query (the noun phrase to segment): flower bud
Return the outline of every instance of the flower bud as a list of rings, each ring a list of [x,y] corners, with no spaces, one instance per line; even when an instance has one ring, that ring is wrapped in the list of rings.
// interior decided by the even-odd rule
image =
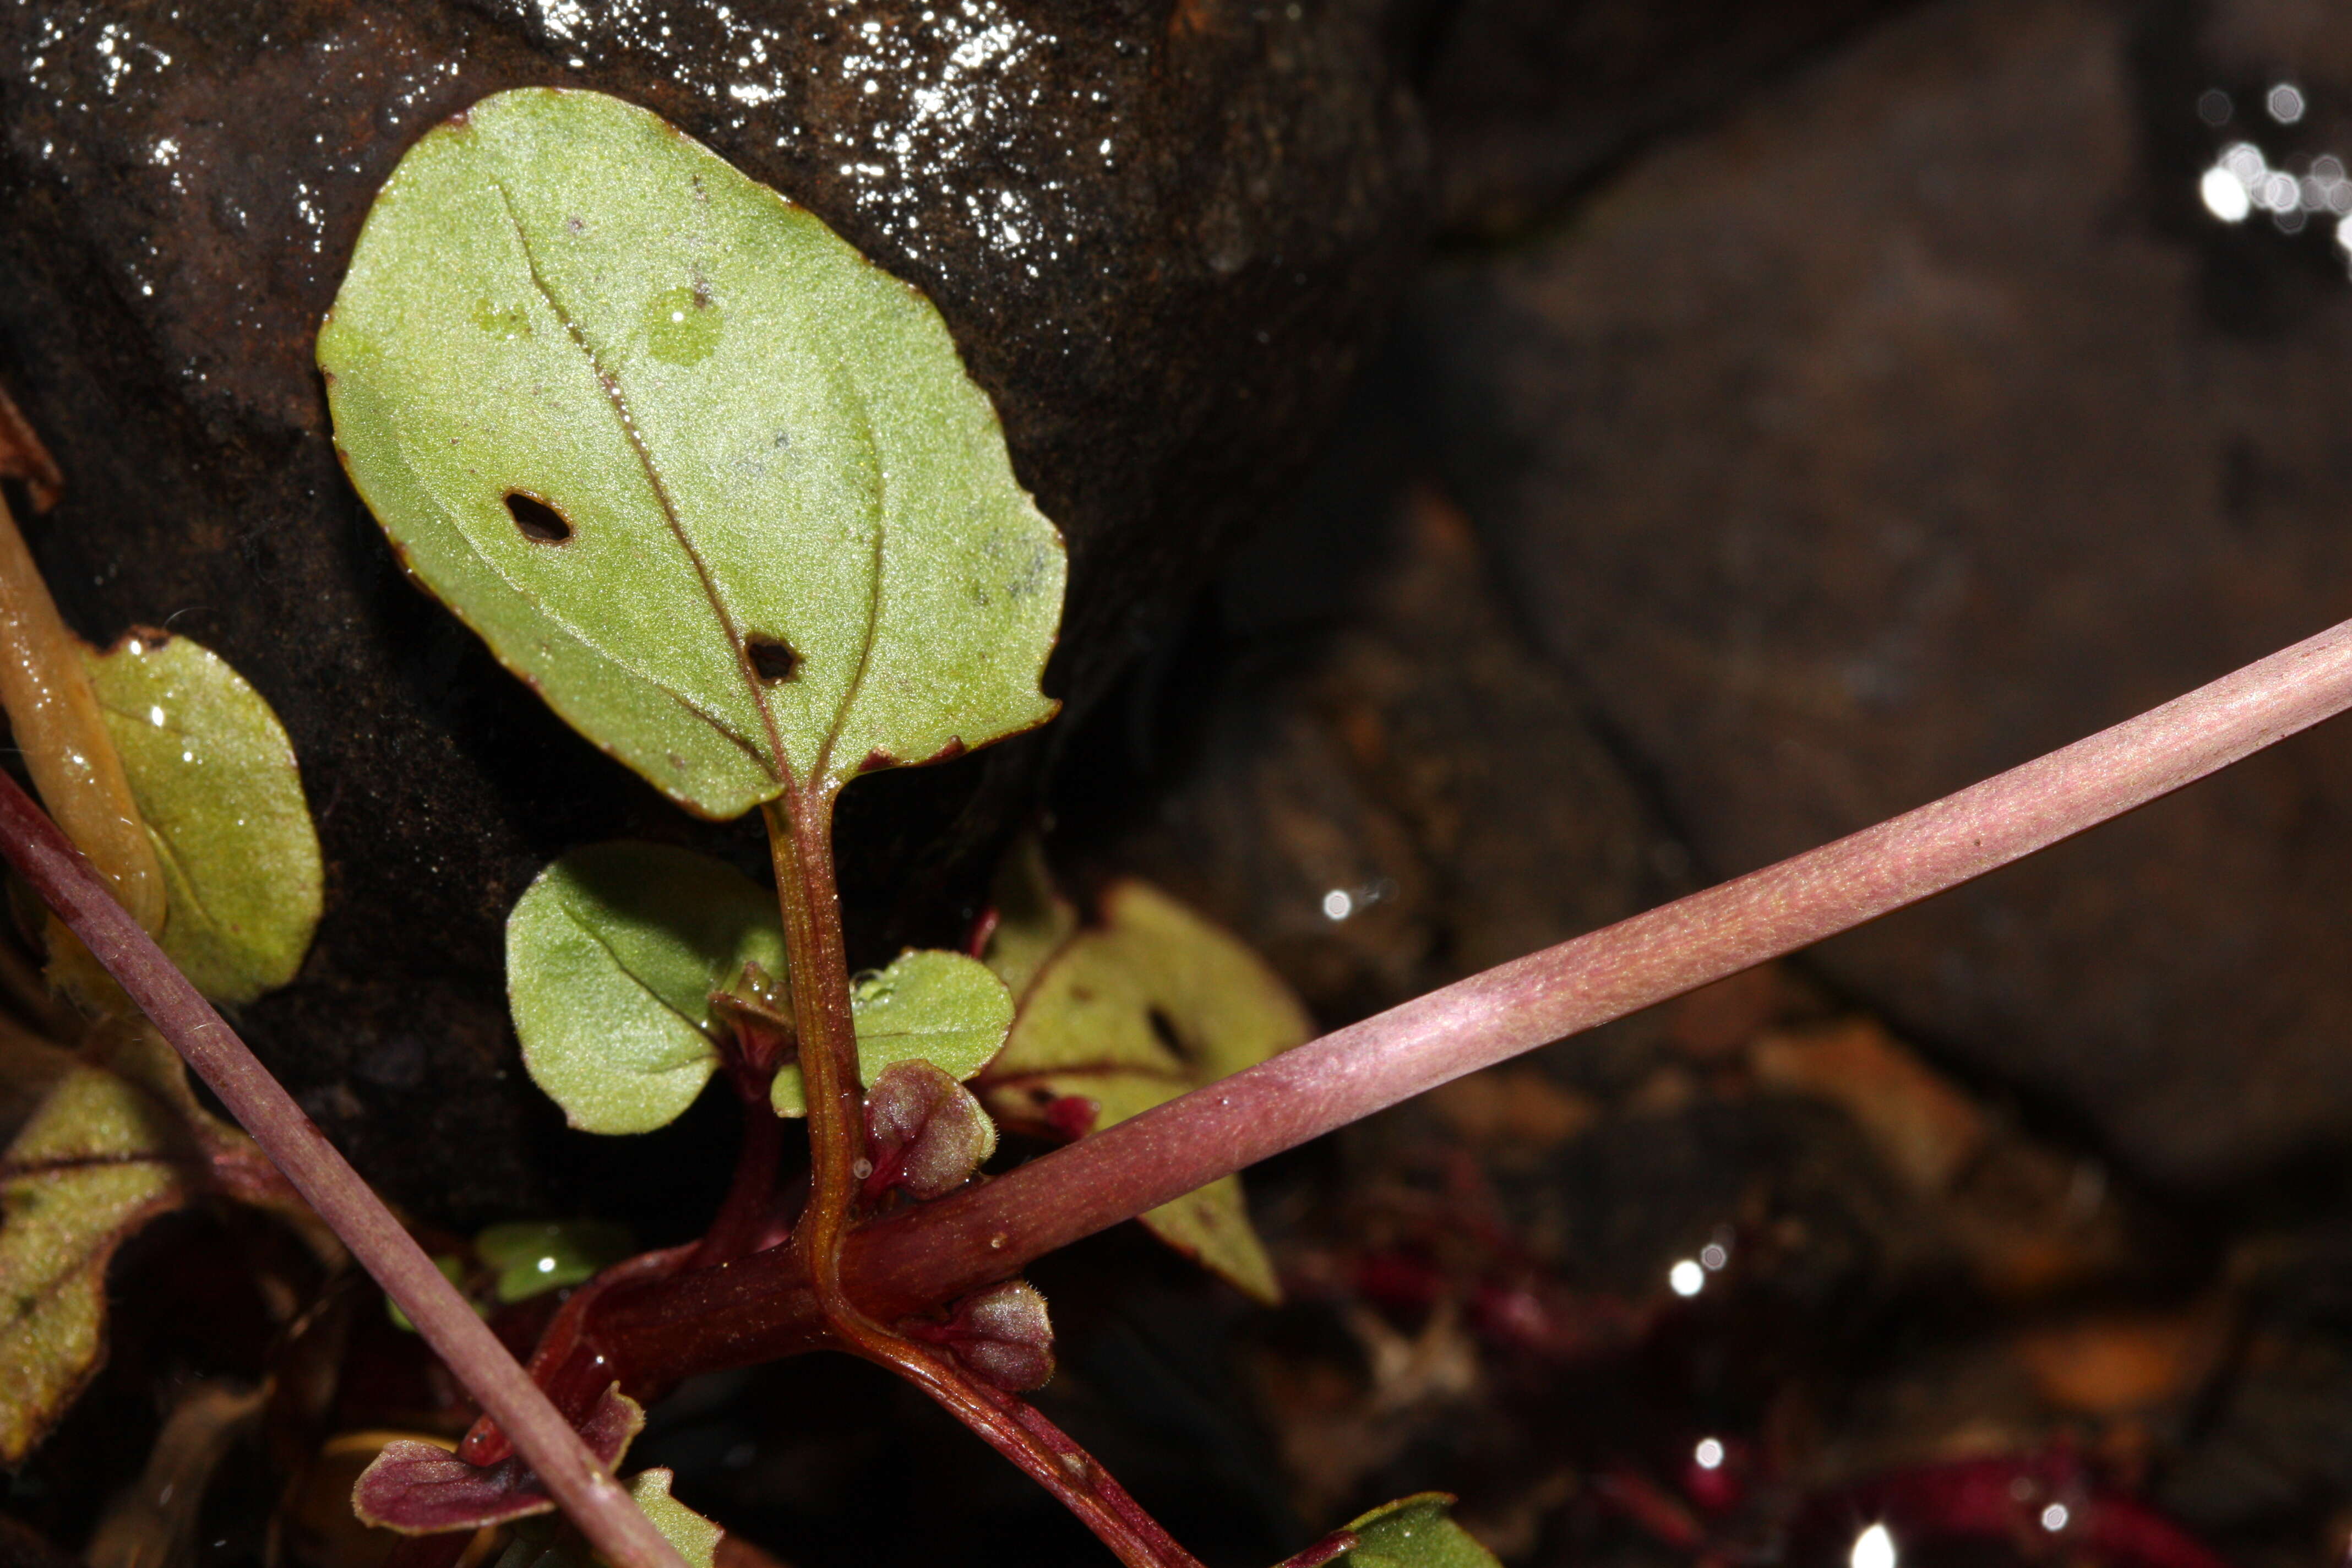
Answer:
[[[869,1200],[899,1186],[919,1201],[937,1197],[963,1184],[995,1150],[996,1129],[976,1100],[948,1073],[926,1060],[915,1059],[894,1063],[878,1075],[866,1095],[866,1157],[873,1168],[864,1181],[864,1195]]]

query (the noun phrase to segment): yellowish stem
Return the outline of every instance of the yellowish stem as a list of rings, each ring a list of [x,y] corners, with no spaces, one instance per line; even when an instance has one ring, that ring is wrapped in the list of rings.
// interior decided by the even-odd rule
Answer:
[[[89,677],[79,640],[66,627],[4,499],[0,500],[0,698],[34,784],[55,819],[108,881],[117,900],[151,935],[163,929],[166,896],[159,863]]]

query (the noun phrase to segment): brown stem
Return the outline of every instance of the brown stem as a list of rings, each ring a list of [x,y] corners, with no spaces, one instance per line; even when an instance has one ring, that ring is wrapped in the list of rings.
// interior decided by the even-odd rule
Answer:
[[[812,1194],[793,1242],[829,1320],[849,1308],[839,1289],[839,1252],[857,1184],[855,1167],[862,1140],[862,1098],[840,911],[832,863],[830,825],[835,789],[793,787],[764,808],[791,970],[791,985],[811,1145]]]
[[[494,1415],[563,1508],[609,1560],[626,1568],[683,1568],[682,1561],[415,1242],[212,1007],[117,901],[87,859],[14,781],[0,773],[0,852],[131,997],[409,1319],[471,1395]]]
[[[845,1288],[870,1313],[892,1321],[1011,1276],[1034,1258],[1276,1152],[1486,1065],[1643,1008],[1932,896],[2149,802],[2352,706],[2352,622],[2347,622],[2112,729],[1859,834],[1425,995],[1109,1128],[987,1184],[856,1232],[841,1263]],[[808,1344],[814,1309],[791,1258],[770,1252],[741,1260],[728,1275],[691,1274],[617,1304],[612,1336],[631,1347],[632,1363],[673,1376],[791,1352]]]

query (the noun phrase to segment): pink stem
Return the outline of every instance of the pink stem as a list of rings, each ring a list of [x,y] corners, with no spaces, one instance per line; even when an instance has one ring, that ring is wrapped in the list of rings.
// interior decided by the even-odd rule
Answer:
[[[856,1237],[846,1268],[853,1291],[886,1310],[906,1300],[938,1300],[1016,1271],[1026,1262],[1251,1164],[1464,1075],[1788,953],[1963,883],[2154,800],[2352,706],[2352,622],[2346,622],[2121,724],[1853,836],[1431,993],[1206,1087]]]
[[[401,1225],[212,1007],[115,900],[90,864],[14,780],[0,773],[0,851],[107,969],[408,1318],[472,1396],[494,1416],[579,1528],[609,1560],[628,1568],[684,1568],[680,1558]]]

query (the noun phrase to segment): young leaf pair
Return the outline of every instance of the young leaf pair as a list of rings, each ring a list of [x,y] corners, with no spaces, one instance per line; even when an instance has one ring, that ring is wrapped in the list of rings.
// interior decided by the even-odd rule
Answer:
[[[740,992],[789,984],[792,973],[775,897],[717,859],[676,847],[611,842],[572,852],[547,868],[517,903],[507,927],[507,967],[510,1001],[526,1066],[535,1081],[582,1131],[609,1134],[642,1133],[667,1124],[688,1108],[735,1045],[737,1008],[760,999]],[[969,1079],[996,1053],[1013,1020],[1013,1000],[989,969],[961,953],[908,951],[884,971],[856,982],[851,992],[861,1079],[868,1084],[897,1061],[928,1060],[958,1079]],[[798,1067],[784,1062],[775,1070],[770,1093],[776,1115],[804,1116],[806,1102]]]

